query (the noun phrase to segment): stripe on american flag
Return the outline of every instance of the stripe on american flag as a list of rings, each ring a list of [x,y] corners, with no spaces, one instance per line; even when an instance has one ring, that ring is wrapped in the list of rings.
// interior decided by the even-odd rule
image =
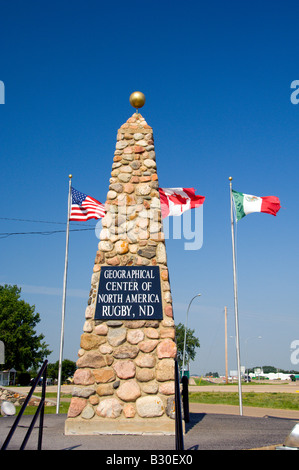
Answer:
[[[86,221],[93,218],[98,219],[104,217],[105,213],[105,206],[101,203],[92,197],[80,192],[72,187],[72,200],[70,217],[69,221]]]

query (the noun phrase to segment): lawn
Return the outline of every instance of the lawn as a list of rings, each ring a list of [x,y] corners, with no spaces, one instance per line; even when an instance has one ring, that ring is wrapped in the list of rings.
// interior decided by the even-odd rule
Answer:
[[[299,410],[299,394],[285,393],[265,393],[243,392],[242,395],[242,402],[244,406],[248,406],[266,408],[284,409],[295,410]],[[238,393],[232,392],[227,393],[225,392],[189,392],[189,403],[196,403],[219,404],[239,406],[239,397]],[[60,413],[66,415],[71,401],[62,401],[60,403]],[[45,406],[45,414],[56,414],[56,405],[51,406]],[[37,408],[33,406],[28,406],[23,414],[29,415],[33,415]],[[57,394],[55,393],[47,394],[47,398],[56,398]],[[72,395],[64,395],[60,398],[70,398]],[[18,413],[21,407],[16,407],[17,413]]]
[[[68,402],[61,402],[60,405],[59,409],[61,414],[67,414],[70,403]],[[37,407],[33,406],[27,406],[23,414],[24,415],[34,415],[36,411]],[[54,406],[45,406],[44,411],[45,414],[56,414],[56,405],[52,405]],[[17,406],[16,409],[16,414],[18,414],[21,408],[21,406]]]
[[[247,406],[267,408],[299,410],[299,394],[285,393],[265,393],[243,392],[242,395],[242,400],[243,406]],[[223,392],[191,392],[189,395],[189,403],[196,403],[219,404],[239,406],[239,397],[238,393],[230,392],[229,393]],[[60,413],[67,413],[70,402],[61,401],[60,406]],[[45,414],[56,414],[56,406],[45,406]],[[27,407],[25,414],[34,414],[36,407]],[[19,410],[17,407],[17,413]]]
[[[244,406],[281,409],[299,410],[299,395],[288,393],[266,393],[242,392],[242,401]],[[198,392],[192,393],[189,394],[189,403],[196,403],[218,404],[233,405],[239,405],[239,394],[232,392],[228,393],[222,392]]]
[[[69,399],[73,396],[70,394],[62,394],[61,397],[60,405],[59,409],[61,414],[67,414],[70,403],[70,400],[66,401],[63,401],[63,398],[69,398]],[[44,409],[44,413],[47,414],[56,414],[56,404],[52,405],[54,406],[45,406]],[[34,415],[36,411],[37,407],[35,406],[27,406],[23,414],[26,415]],[[57,398],[57,393],[51,392],[47,392],[46,395],[46,399],[49,398],[47,399]],[[16,415],[18,414],[21,409],[21,406],[16,406]],[[38,392],[33,395],[37,397],[42,395]],[[1,415],[0,413],[0,417],[1,419]]]

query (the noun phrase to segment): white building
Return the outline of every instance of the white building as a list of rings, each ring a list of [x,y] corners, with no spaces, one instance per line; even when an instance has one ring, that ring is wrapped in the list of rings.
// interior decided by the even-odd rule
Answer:
[[[15,383],[16,374],[16,370],[12,368],[13,369],[2,371],[0,371],[0,386],[5,386],[14,385]]]

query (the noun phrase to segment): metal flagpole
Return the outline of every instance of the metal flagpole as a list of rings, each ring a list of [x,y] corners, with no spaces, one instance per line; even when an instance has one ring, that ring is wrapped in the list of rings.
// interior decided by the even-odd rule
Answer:
[[[61,385],[62,365],[63,354],[64,334],[65,307],[66,303],[66,291],[67,279],[68,257],[69,235],[69,225],[71,202],[71,183],[72,175],[69,175],[69,182],[68,205],[67,226],[66,235],[66,239],[65,262],[64,273],[63,288],[62,311],[61,327],[60,350],[59,360],[58,375],[57,403],[56,406],[56,414],[59,414],[60,400]]]
[[[225,316],[225,370],[226,384],[228,384],[228,366],[227,349],[227,308],[225,305],[225,312],[224,310]]]
[[[243,415],[242,397],[241,378],[240,354],[239,341],[239,336],[238,313],[238,307],[237,286],[236,271],[235,248],[234,225],[233,208],[232,181],[232,177],[229,177],[230,185],[230,193],[231,215],[231,223],[232,245],[233,267],[234,289],[234,296],[235,318],[236,340],[237,363],[238,371],[238,383],[239,399],[239,403],[240,415]]]

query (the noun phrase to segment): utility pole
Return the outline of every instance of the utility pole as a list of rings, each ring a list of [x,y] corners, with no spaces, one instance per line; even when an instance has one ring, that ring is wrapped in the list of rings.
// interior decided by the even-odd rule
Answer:
[[[228,384],[228,367],[227,350],[227,308],[226,306],[224,310],[225,314],[225,370],[226,384]]]

